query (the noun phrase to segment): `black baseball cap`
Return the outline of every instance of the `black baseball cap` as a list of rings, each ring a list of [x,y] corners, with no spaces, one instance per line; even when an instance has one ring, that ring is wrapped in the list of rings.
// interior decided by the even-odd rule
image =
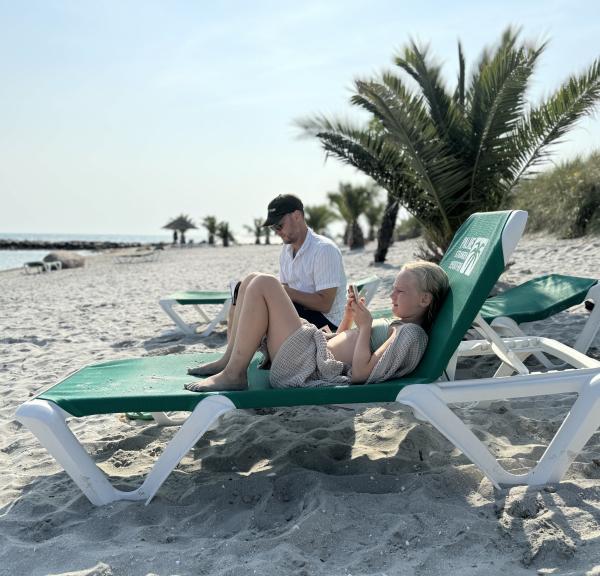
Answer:
[[[262,226],[270,226],[278,223],[282,217],[289,213],[299,210],[303,212],[303,203],[299,198],[291,194],[286,194],[278,196],[271,201],[268,206],[268,216]]]

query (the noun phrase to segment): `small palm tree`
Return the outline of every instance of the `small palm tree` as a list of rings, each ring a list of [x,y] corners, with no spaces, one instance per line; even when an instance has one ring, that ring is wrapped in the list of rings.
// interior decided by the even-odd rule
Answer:
[[[331,192],[327,194],[330,201],[334,204],[338,211],[340,218],[346,222],[346,230],[344,236],[344,243],[348,245],[350,249],[360,248],[364,247],[364,235],[358,220],[368,207],[372,193],[372,188],[365,186],[354,186],[348,183],[339,183],[338,192]]]
[[[385,208],[384,204],[374,202],[374,198],[371,198],[371,202],[367,207],[364,213],[366,219],[369,227],[367,240],[370,242],[374,241],[376,236],[376,228],[380,225]]]
[[[260,218],[255,218],[253,221],[253,226],[245,225],[244,228],[250,233],[254,235],[255,239],[255,244],[260,244],[260,239],[266,229],[262,227],[263,220]]]
[[[570,77],[553,93],[538,104],[528,104],[526,95],[539,59],[547,45],[520,41],[518,32],[508,27],[494,49],[485,49],[468,78],[461,44],[458,45],[459,74],[456,89],[448,90],[442,77],[440,66],[430,57],[428,48],[411,41],[394,60],[401,74],[386,72],[373,79],[356,81],[351,103],[368,112],[371,118],[366,126],[320,116],[299,122],[306,133],[317,137],[327,153],[367,174],[419,220],[424,229],[428,256],[435,260],[444,252],[458,227],[472,212],[496,210],[507,206],[509,193],[526,174],[548,158],[551,145],[559,141],[578,120],[592,112],[600,97],[600,59],[595,60],[584,73]],[[408,85],[407,80],[415,81],[416,89]]]
[[[228,247],[230,241],[235,243],[235,240],[229,228],[229,224],[223,221],[218,223],[217,226],[216,235],[220,238],[222,242],[224,247]]]
[[[307,206],[304,207],[307,225],[317,234],[325,234],[328,226],[330,224],[337,219],[337,215],[326,203],[321,205]]]
[[[187,215],[181,214],[181,215],[173,219],[166,224],[162,229],[167,229],[174,230],[179,232],[180,243],[185,245],[185,233],[190,229],[197,229],[197,228],[191,218]]]
[[[217,221],[216,217],[212,216],[206,216],[203,220],[202,225],[207,229],[208,233],[208,245],[215,245],[215,236],[217,233]]]

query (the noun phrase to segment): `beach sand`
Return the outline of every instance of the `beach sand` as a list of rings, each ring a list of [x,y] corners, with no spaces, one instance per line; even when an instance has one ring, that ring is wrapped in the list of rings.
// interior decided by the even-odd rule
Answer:
[[[28,276],[17,270],[0,274],[0,383],[3,401],[0,407],[0,574],[144,575],[149,574],[271,575],[524,574],[600,574],[600,432],[593,436],[560,484],[540,489],[495,489],[474,465],[430,425],[418,422],[407,408],[390,405],[315,407],[237,411],[225,415],[217,428],[206,434],[168,478],[148,507],[134,501],[94,507],[25,427],[13,420],[17,406],[65,375],[89,363],[153,354],[222,350],[225,343],[224,327],[206,339],[159,336],[174,327],[158,305],[158,299],[178,289],[226,289],[229,280],[255,270],[277,273],[279,246],[243,246],[227,248],[166,249],[157,262],[117,264],[110,254],[87,258],[85,268]],[[456,410],[510,470],[525,470],[540,456],[574,399],[566,396],[494,402],[488,407],[471,406]],[[120,487],[135,487],[177,429],[107,415],[71,420],[72,430]],[[541,234],[524,237],[502,282],[510,286],[547,272],[597,277],[600,271],[600,239],[558,240]],[[384,280],[371,308],[388,307],[387,294],[400,264],[414,257],[416,241],[395,243],[385,266],[371,267],[374,246],[343,256],[349,279],[376,273]],[[583,306],[525,327],[529,333],[555,337],[571,345],[587,316]],[[466,366],[474,374],[485,372],[485,364]],[[600,337],[589,354],[600,358]]]

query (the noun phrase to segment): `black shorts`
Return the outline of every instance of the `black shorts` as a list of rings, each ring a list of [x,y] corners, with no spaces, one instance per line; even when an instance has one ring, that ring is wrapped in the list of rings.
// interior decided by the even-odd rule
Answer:
[[[299,316],[304,319],[313,324],[318,328],[323,328],[321,327],[328,326],[334,333],[337,329],[337,326],[332,323],[320,312],[312,310],[306,308],[300,304],[293,302],[293,304],[297,311]]]

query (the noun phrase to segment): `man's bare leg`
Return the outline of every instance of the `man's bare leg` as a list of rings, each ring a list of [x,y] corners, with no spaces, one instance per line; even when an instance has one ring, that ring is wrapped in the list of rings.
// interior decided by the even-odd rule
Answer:
[[[224,369],[231,355],[235,341],[236,336],[239,313],[241,309],[247,287],[250,282],[257,274],[252,272],[242,280],[238,293],[236,304],[231,306],[228,315],[228,339],[226,351],[222,357],[215,361],[203,364],[193,368],[189,368],[187,373],[196,376],[207,376],[216,374]]]
[[[203,380],[196,381],[186,385],[186,389],[194,391],[223,390],[235,390],[247,388],[247,368],[264,335],[267,334],[270,353],[273,357],[286,339],[301,326],[301,321],[289,298],[279,282],[274,276],[260,275],[253,278],[247,284],[243,301],[238,303],[234,325],[235,335],[226,366],[218,373]],[[270,324],[272,318],[277,319]]]

